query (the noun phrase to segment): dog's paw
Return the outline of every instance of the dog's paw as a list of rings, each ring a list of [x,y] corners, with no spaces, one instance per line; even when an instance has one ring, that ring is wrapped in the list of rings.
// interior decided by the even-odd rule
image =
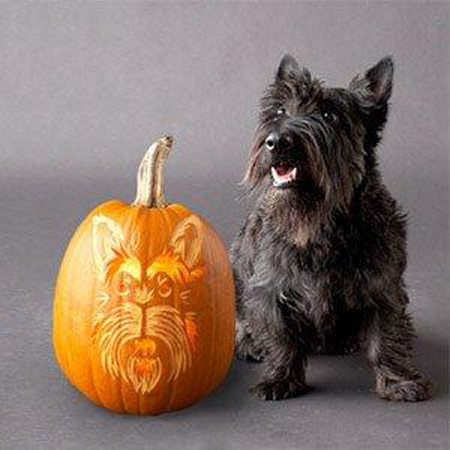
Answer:
[[[300,396],[307,390],[307,386],[304,384],[299,384],[289,380],[267,380],[259,383],[252,387],[250,390],[254,395],[263,400],[281,400]]]
[[[385,386],[377,388],[377,394],[383,399],[397,401],[415,402],[429,399],[432,395],[432,382],[425,378],[420,378],[408,380],[408,379],[392,382],[388,382]]]

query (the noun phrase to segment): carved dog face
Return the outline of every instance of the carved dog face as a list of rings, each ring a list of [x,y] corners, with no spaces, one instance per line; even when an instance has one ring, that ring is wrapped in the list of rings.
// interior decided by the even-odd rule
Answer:
[[[150,393],[162,379],[169,381],[175,379],[191,365],[198,331],[197,317],[190,309],[190,293],[193,284],[203,277],[203,270],[198,265],[201,253],[201,222],[193,215],[182,220],[173,231],[166,247],[161,254],[141,260],[138,256],[139,238],[135,236],[125,236],[119,224],[112,219],[103,215],[93,217],[93,256],[100,285],[98,305],[93,318],[93,340],[99,351],[103,369],[113,377],[127,382],[137,393]]]

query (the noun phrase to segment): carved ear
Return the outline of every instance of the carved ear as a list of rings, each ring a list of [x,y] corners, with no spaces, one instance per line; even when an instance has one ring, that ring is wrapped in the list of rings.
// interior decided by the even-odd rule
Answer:
[[[107,272],[107,265],[117,254],[120,250],[121,244],[124,239],[123,231],[115,221],[103,215],[100,214],[93,217],[93,230],[92,234],[93,244],[93,258],[98,274],[102,281],[105,281]]]
[[[203,237],[202,233],[203,225],[199,218],[193,215],[191,215],[178,223],[171,236],[169,242],[169,244],[175,254],[179,255],[186,265],[191,270],[199,263],[203,245]]]

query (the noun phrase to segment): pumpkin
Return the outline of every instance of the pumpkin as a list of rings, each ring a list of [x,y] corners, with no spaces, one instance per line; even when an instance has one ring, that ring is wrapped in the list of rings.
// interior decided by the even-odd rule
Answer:
[[[163,165],[172,147],[173,139],[166,135],[150,146],[139,167],[136,199],[131,205],[114,199],[98,206],[86,217],[76,231],[65,252],[56,282],[53,317],[53,340],[56,357],[61,369],[75,387],[97,404],[118,412],[153,414],[176,410],[191,405],[215,389],[227,375],[234,351],[234,285],[227,251],[217,234],[205,220],[180,204],[166,204],[163,191]]]

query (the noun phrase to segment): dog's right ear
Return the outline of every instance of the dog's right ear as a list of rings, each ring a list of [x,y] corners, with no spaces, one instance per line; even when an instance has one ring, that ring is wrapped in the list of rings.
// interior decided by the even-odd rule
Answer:
[[[377,64],[369,69],[361,79],[358,75],[350,82],[349,89],[355,96],[359,105],[361,111],[366,119],[366,129],[373,130],[377,136],[383,129],[387,119],[389,104],[389,100],[392,92],[393,80],[394,66],[392,57],[388,56],[379,61]]]
[[[363,78],[357,76],[350,82],[349,89],[354,92],[365,102],[367,106],[371,106],[377,108],[383,107],[387,104],[392,92],[394,68],[393,60],[391,56],[387,56],[381,60],[374,66],[369,69],[365,74]]]
[[[286,79],[292,77],[297,77],[301,75],[302,71],[297,61],[294,57],[289,54],[285,54],[282,59],[279,65],[276,75],[276,79]]]

